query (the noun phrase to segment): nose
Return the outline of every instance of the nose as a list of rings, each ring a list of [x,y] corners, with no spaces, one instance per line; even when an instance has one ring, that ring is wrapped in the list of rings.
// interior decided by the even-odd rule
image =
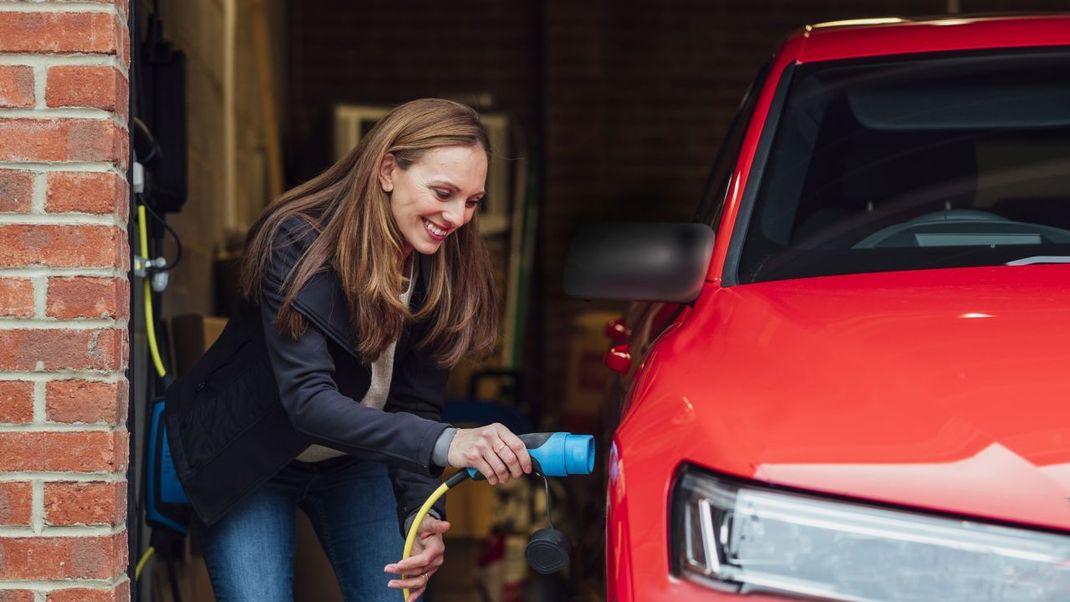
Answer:
[[[447,204],[443,209],[442,216],[443,220],[446,221],[451,228],[458,228],[464,224],[464,220],[465,204],[463,200],[459,200]]]

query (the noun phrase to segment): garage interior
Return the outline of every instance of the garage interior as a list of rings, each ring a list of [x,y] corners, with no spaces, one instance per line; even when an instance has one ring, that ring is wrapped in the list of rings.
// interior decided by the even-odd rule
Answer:
[[[611,373],[603,367],[606,322],[626,312],[623,304],[582,302],[565,296],[560,283],[565,252],[579,225],[602,221],[688,221],[698,204],[710,166],[748,84],[787,33],[807,23],[882,16],[906,17],[1020,11],[1067,11],[1067,0],[752,0],[679,0],[671,2],[426,1],[396,4],[351,0],[135,0],[135,113],[158,143],[160,153],[144,160],[151,184],[147,202],[165,218],[175,236],[154,227],[168,261],[182,254],[164,289],[154,295],[162,352],[174,375],[181,376],[220,330],[236,302],[236,268],[246,230],[273,197],[324,170],[390,107],[418,97],[439,96],[470,104],[483,114],[495,147],[488,184],[489,201],[479,219],[502,292],[503,336],[498,352],[485,362],[461,364],[451,376],[448,398],[462,417],[466,401],[479,400],[495,421],[519,420],[534,429],[596,434],[603,455],[614,410],[605,403]],[[530,480],[497,489],[472,483],[450,494],[446,560],[424,598],[432,602],[603,600],[602,521],[605,481],[596,474],[553,483],[554,523],[574,540],[571,567],[550,577],[528,570],[522,553],[529,534],[546,523],[542,483]],[[213,601],[196,543],[143,522],[141,511],[131,511],[132,562],[154,541],[164,542],[138,582],[138,600]],[[151,369],[141,296],[135,295],[133,430],[140,440],[131,477],[140,492],[148,403],[162,394],[164,383]],[[300,519],[293,598],[299,601],[341,601],[329,566],[306,520]]]

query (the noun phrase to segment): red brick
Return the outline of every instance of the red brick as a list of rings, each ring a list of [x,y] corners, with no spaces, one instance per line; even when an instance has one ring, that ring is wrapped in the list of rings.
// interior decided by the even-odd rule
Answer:
[[[0,277],[0,317],[31,317],[35,314],[33,283],[29,279],[21,278],[6,278]]]
[[[127,561],[126,534],[123,532],[112,536],[94,536],[35,538],[10,538],[0,539],[0,580],[96,579],[113,579],[124,573]]]
[[[31,524],[32,502],[32,486],[30,482],[21,481],[17,482],[0,482],[0,526],[27,526]]]
[[[107,318],[120,319],[129,317],[129,281],[125,278],[63,277],[49,278],[46,312],[48,317],[63,319],[88,318]]]
[[[122,30],[126,27],[116,16],[101,12],[0,12],[0,52],[117,54],[122,44]]]
[[[44,484],[44,499],[45,521],[51,525],[121,525],[126,519],[126,498],[127,490],[125,482],[52,482]]]
[[[17,66],[0,66],[0,107],[9,108],[29,108],[34,106],[36,101],[33,68],[29,66],[15,65]]]
[[[127,342],[126,329],[0,329],[0,371],[71,370],[98,370],[113,371],[125,369],[126,364]]]
[[[0,423],[15,424],[25,424],[33,421],[33,399],[34,383],[26,381],[0,381]]]
[[[47,602],[130,602],[130,587],[129,582],[124,582],[115,588],[105,590],[99,589],[75,588],[54,590],[48,594]]]
[[[114,173],[76,172],[54,172],[47,175],[46,211],[51,213],[76,212],[98,214],[118,214],[125,222],[128,212],[127,184],[124,177]]]
[[[113,121],[104,119],[0,119],[0,161],[92,161],[111,162],[125,168],[128,161],[127,132]]]
[[[118,113],[125,117],[127,112],[129,83],[119,70],[113,67],[100,66],[62,65],[49,67],[47,73],[46,102],[49,107],[84,107],[97,108]]]
[[[100,4],[115,5],[123,16],[127,15],[128,5],[128,0],[48,0],[52,3],[58,4],[71,3],[94,4]],[[26,3],[34,0],[0,0],[0,5],[4,2],[13,2]]]
[[[124,431],[109,432],[105,431],[79,432],[0,432],[0,471],[67,471],[90,472],[115,472],[125,470],[128,456],[128,433]]]
[[[5,589],[0,591],[0,602],[34,602],[35,599],[34,592],[27,590],[15,590]]]
[[[29,212],[32,208],[33,187],[34,177],[30,172],[15,170],[0,170],[0,212]]]
[[[13,224],[0,226],[0,267],[20,267],[34,265],[43,265],[51,267],[89,267],[129,269],[129,249],[127,235],[120,227],[101,225],[35,225]]]
[[[120,29],[119,57],[123,62],[125,66],[129,69],[131,65],[132,49],[132,40],[131,33],[128,27],[125,26],[125,20]]]
[[[124,380],[117,382],[99,382],[79,380],[61,380],[47,383],[45,392],[46,416],[48,421],[66,423],[97,423],[120,424],[125,422],[128,403],[128,381]]]

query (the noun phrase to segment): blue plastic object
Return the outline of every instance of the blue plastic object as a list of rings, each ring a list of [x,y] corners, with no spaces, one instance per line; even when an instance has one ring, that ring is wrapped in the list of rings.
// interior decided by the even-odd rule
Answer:
[[[189,502],[176,473],[168,445],[167,434],[162,421],[164,406],[163,400],[158,400],[153,404],[148,437],[146,444],[147,465],[146,476],[146,520],[151,524],[162,525],[184,534],[187,530],[184,522],[180,517]]]
[[[595,457],[595,447],[593,435],[578,435],[565,432],[554,432],[552,433],[533,433],[520,435],[520,439],[524,442],[535,464],[535,471],[547,477],[564,477],[574,475],[587,475],[593,472]],[[467,468],[470,477],[474,479],[483,477],[476,468]]]

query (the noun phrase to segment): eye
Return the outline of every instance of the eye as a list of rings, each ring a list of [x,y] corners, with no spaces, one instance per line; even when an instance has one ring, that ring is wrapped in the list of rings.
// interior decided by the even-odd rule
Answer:
[[[480,200],[470,200],[466,201],[466,207],[470,209],[478,207]]]
[[[444,200],[449,199],[452,193],[448,190],[440,188],[434,188],[433,190],[439,199]]]

